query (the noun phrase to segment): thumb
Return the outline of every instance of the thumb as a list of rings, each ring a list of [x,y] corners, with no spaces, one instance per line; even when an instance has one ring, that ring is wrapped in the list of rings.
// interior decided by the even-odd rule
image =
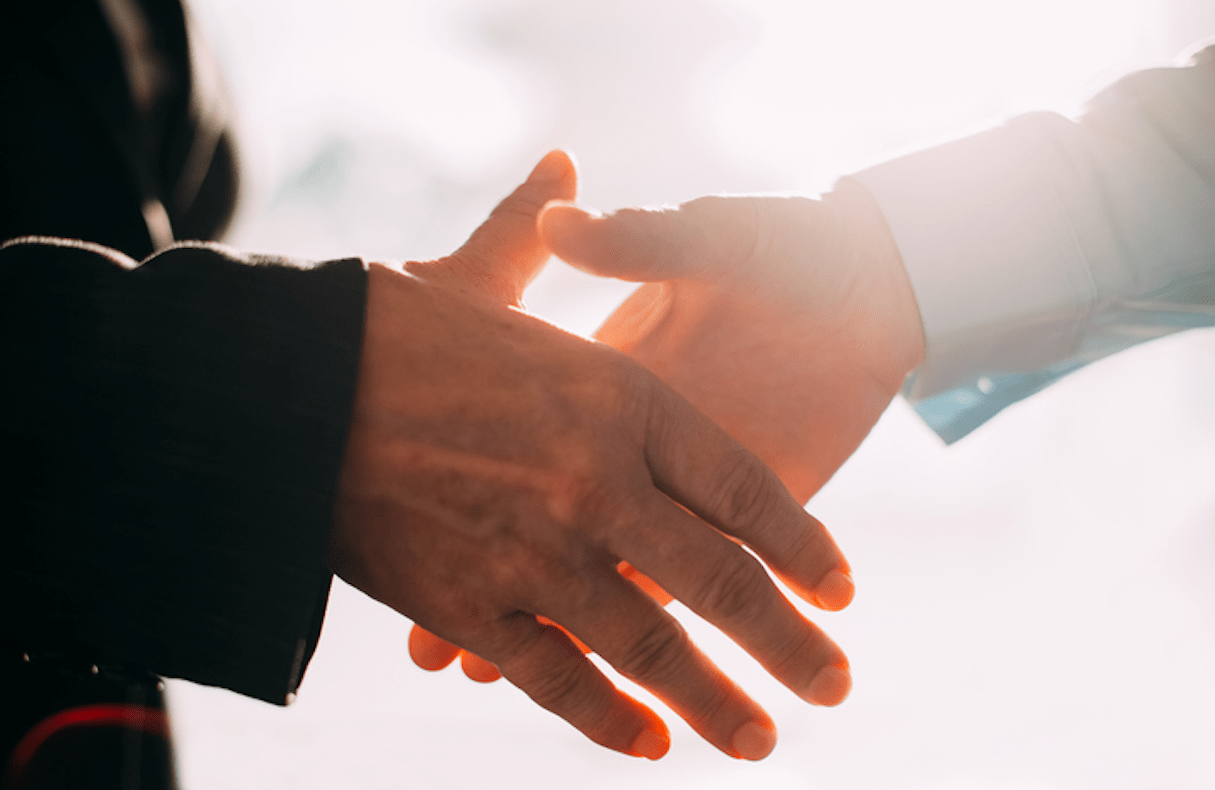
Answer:
[[[549,200],[571,200],[577,193],[577,174],[574,164],[564,151],[554,150],[547,154],[536,166],[523,184],[518,187],[493,210],[488,218],[455,253],[429,266],[441,271],[440,279],[464,291],[472,291],[506,304],[518,305],[523,291],[545,264],[551,254],[537,233],[537,214]]]
[[[655,281],[716,275],[740,266],[754,251],[759,234],[761,206],[755,198],[702,197],[673,208],[649,209],[628,208],[608,215],[599,215],[564,201],[553,202],[543,208],[538,218],[539,237],[553,253],[572,265],[589,273],[635,281]]]

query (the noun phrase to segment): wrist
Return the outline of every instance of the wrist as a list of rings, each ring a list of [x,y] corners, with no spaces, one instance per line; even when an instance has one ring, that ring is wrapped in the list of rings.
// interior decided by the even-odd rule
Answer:
[[[926,354],[926,338],[918,303],[894,236],[876,199],[859,181],[843,177],[823,200],[834,211],[845,262],[854,269],[856,288],[852,296],[858,307],[854,320],[863,322],[870,329],[871,357],[875,363],[874,373],[898,388],[908,374],[922,363]]]

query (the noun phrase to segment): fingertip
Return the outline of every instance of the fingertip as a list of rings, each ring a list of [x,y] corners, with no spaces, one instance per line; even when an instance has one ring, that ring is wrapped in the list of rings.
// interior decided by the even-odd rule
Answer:
[[[603,216],[569,201],[555,200],[546,204],[537,216],[537,232],[541,241],[554,255],[575,267],[594,274],[611,273],[598,271],[604,264],[605,252],[601,229],[598,225],[604,221]]]
[[[761,722],[753,720],[745,723],[738,728],[733,735],[731,743],[737,757],[752,761],[757,761],[766,757],[774,750],[777,740],[777,734],[774,726],[769,722]]]
[[[635,756],[640,756],[652,761],[660,759],[669,751],[671,740],[670,734],[666,724],[655,712],[643,704],[627,695],[622,695],[623,700],[636,714],[640,715],[644,722],[641,732],[634,738],[631,746],[630,753]]]
[[[411,630],[408,642],[408,649],[411,658],[418,667],[428,671],[437,671],[446,668],[459,656],[461,649],[436,636],[418,625],[414,625]]]
[[[527,182],[554,182],[571,178],[576,181],[577,175],[577,169],[570,155],[560,149],[553,149],[547,153],[533,169],[527,178]]]
[[[818,584],[812,592],[813,601],[819,608],[829,611],[838,611],[848,606],[854,598],[855,592],[855,584],[849,572],[838,568],[830,571]]]
[[[830,707],[841,703],[849,696],[852,686],[852,681],[850,672],[846,664],[829,665],[820,669],[810,683],[805,696],[806,701],[818,705]]]
[[[494,682],[502,677],[501,673],[495,665],[468,651],[464,651],[461,656],[461,663],[464,674],[471,680],[480,683],[490,683]]]
[[[537,703],[565,720],[599,745],[622,754],[657,759],[666,753],[670,740],[666,725],[658,715],[644,704],[622,692],[590,661],[576,651],[573,644],[557,626],[541,624],[538,618],[529,618],[530,624],[520,617],[514,620],[520,628],[527,626],[538,629],[525,650],[505,655],[501,663],[505,677]]]
[[[650,729],[644,729],[632,743],[631,752],[634,756],[640,756],[652,761],[660,760],[670,749],[670,738],[668,733],[655,731]]]

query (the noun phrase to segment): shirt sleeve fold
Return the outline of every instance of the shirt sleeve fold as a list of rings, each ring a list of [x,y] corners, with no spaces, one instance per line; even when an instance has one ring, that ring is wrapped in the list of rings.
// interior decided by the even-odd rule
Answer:
[[[962,437],[1008,405],[1039,390],[1073,370],[1135,344],[1184,329],[1215,325],[1215,47],[1208,47],[1185,68],[1157,69],[1130,75],[1097,95],[1077,122],[1049,113],[1028,114],[990,131],[897,159],[852,176],[875,196],[893,232],[917,298],[927,338],[927,359],[908,379],[903,391],[924,419],[947,442]]]

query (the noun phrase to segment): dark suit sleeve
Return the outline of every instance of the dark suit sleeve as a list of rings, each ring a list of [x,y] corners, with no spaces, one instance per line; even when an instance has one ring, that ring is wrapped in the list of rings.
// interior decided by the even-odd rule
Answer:
[[[367,281],[362,261],[350,259],[303,268],[284,260],[242,256],[219,247],[200,245],[174,247],[138,265],[113,250],[77,242],[40,240],[11,243],[0,250],[0,341],[6,373],[0,395],[5,468],[2,484],[6,522],[0,532],[0,635],[24,645],[82,651],[101,660],[136,663],[159,674],[212,684],[281,704],[294,692],[316,642],[331,577],[324,563],[356,379]]]

